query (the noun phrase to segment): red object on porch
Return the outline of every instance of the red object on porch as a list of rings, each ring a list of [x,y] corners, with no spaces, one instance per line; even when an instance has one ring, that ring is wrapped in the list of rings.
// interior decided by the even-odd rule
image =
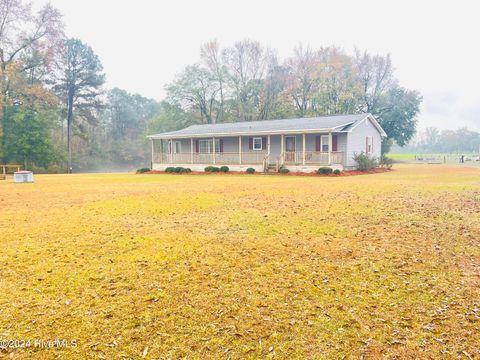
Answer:
[[[253,150],[253,138],[251,137],[249,137],[249,150]]]
[[[267,137],[262,137],[262,150],[266,150],[267,146]]]
[[[320,136],[316,136],[315,140],[316,139],[315,151],[317,152],[321,151],[320,146]]]
[[[196,140],[195,142],[196,146],[195,144],[196,148],[196,153],[199,153],[199,140]]]
[[[223,139],[219,139],[219,150],[222,154],[223,150]]]
[[[337,150],[338,152],[338,139],[337,135],[332,135],[332,151],[336,152]]]

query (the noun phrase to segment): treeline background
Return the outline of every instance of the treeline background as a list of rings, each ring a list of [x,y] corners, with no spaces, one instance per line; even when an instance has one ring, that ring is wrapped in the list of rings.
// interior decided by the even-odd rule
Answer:
[[[415,135],[421,96],[418,92],[402,87],[396,78],[390,57],[356,50],[352,54],[333,46],[316,49],[300,45],[295,48],[291,57],[280,59],[274,50],[254,40],[239,41],[228,47],[223,47],[214,40],[201,45],[198,61],[182,70],[171,83],[165,86],[166,97],[161,102],[117,88],[107,89],[105,85],[106,76],[101,63],[93,49],[79,39],[70,39],[65,36],[62,16],[58,10],[47,4],[38,11],[33,11],[31,5],[21,0],[0,0],[0,157],[0,163],[19,163],[30,169],[59,172],[72,168],[76,171],[128,170],[149,165],[149,146],[145,135],[182,128],[191,124],[289,118],[367,112],[375,115],[389,136],[381,146],[386,153],[392,145],[405,146]],[[459,142],[449,148],[463,147],[462,135],[446,137],[436,143]]]

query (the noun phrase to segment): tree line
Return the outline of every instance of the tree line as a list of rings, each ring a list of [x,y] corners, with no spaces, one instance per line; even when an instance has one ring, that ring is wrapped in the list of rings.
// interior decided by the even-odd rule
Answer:
[[[430,127],[417,132],[408,145],[403,148],[394,148],[396,152],[408,153],[427,154],[454,153],[461,154],[459,153],[471,154],[480,152],[480,133],[475,131],[468,130],[467,128],[462,128],[455,130],[440,130],[434,127]]]
[[[320,48],[315,50],[301,45],[295,48],[292,56],[281,61],[273,50],[253,40],[238,41],[231,47],[221,48],[217,41],[211,41],[202,46],[198,62],[185,68],[181,74],[170,84],[166,87],[168,102],[188,113],[197,121],[203,123],[229,122],[359,113],[364,112],[372,113],[379,121],[389,137],[383,143],[384,151],[388,151],[393,142],[401,146],[406,145],[415,132],[419,108],[422,98],[418,92],[401,87],[395,76],[390,56],[373,55],[357,50],[351,55],[334,46]]]
[[[21,163],[27,168],[44,168],[50,171],[89,170],[142,165],[148,164],[149,154],[145,134],[179,129],[190,124],[260,120],[369,112],[376,116],[389,136],[382,146],[386,152],[393,142],[403,147],[415,132],[421,97],[418,92],[400,87],[389,56],[373,55],[357,50],[351,55],[336,47],[325,47],[316,50],[299,45],[291,57],[281,60],[273,50],[253,40],[243,40],[223,49],[215,40],[201,46],[198,62],[186,67],[165,89],[165,99],[160,102],[116,88],[105,89],[105,75],[101,62],[91,47],[80,40],[65,37],[62,14],[48,3],[35,12],[30,4],[20,0],[0,0],[0,163]]]

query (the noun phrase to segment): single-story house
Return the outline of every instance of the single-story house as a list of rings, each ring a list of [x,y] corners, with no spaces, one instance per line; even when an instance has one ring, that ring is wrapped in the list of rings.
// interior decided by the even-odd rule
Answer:
[[[168,167],[188,167],[195,171],[203,171],[206,166],[213,165],[219,166],[226,165],[233,171],[244,171],[251,166],[257,171],[277,170],[283,166],[292,171],[310,172],[321,166],[328,166],[336,169],[355,168],[354,155],[362,152],[374,157],[379,157],[381,153],[381,139],[387,135],[374,117],[367,113],[351,115],[342,115],[304,118],[195,125],[176,131],[157,134],[148,136],[151,142],[152,154],[152,169],[161,171]]]

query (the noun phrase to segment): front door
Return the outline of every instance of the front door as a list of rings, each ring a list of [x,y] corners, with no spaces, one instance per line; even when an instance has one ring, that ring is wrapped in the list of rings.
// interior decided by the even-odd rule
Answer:
[[[295,162],[296,141],[296,137],[292,136],[289,136],[285,138],[286,142],[286,146],[285,161],[290,163]]]

